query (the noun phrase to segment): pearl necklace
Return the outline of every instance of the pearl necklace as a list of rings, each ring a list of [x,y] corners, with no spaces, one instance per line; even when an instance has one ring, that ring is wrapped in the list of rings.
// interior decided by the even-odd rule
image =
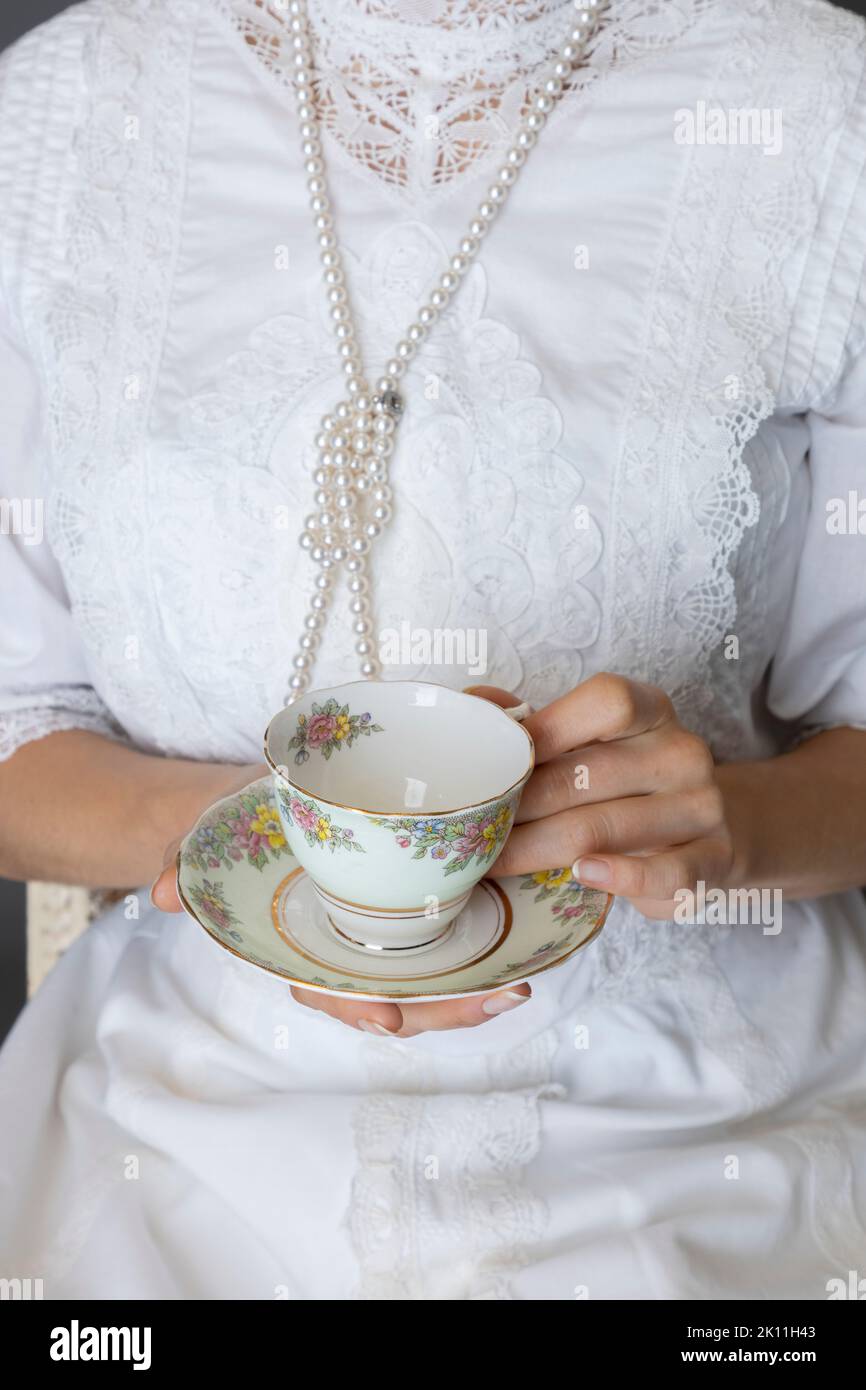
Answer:
[[[345,379],[346,396],[322,419],[315,441],[319,459],[313,474],[315,511],[308,516],[298,542],[316,566],[314,588],[285,698],[286,706],[298,699],[308,688],[333,595],[335,571],[345,570],[355,647],[363,679],[375,679],[381,671],[374,644],[367,572],[369,552],[390,519],[392,498],[388,469],[405,403],[398,385],[415,352],[455,294],[547,120],[565,90],[565,82],[583,56],[609,0],[574,0],[575,13],[566,39],[532,91],[530,105],[496,175],[449,264],[401,339],[372,390],[365,376],[336,235],[321,150],[321,132],[313,100],[312,43],[306,0],[284,0],[280,7],[288,12],[294,85],[305,173],[330,314]]]

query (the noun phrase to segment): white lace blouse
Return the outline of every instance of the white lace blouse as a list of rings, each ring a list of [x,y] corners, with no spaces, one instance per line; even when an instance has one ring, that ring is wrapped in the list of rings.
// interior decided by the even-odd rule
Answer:
[[[866,25],[822,0],[613,0],[605,33],[550,122],[458,295],[410,366],[394,474],[395,516],[372,561],[377,626],[486,631],[489,680],[539,706],[601,668],[660,683],[721,759],[769,756],[815,728],[866,724],[866,101]],[[300,1296],[551,1297],[650,1297],[824,1297],[824,1281],[862,1257],[866,1138],[862,1119],[866,909],[857,893],[790,905],[780,936],[648,924],[620,901],[593,949],[536,981],[533,1002],[474,1031],[376,1042],[288,1002],[280,981],[254,979],[187,921],[161,931],[157,913],[98,923],[53,972],[4,1052],[0,1096],[17,1117],[1,1177],[16,1199],[4,1248],[52,1273],[54,1290],[87,1296],[267,1297],[284,1282]],[[86,0],[15,44],[0,62],[0,483],[6,534],[0,538],[0,755],[56,729],[92,728],[155,752],[238,762],[259,758],[262,730],[282,699],[311,576],[294,539],[309,508],[316,422],[341,393],[306,202],[280,8],[249,0]],[[566,0],[310,0],[335,209],[366,363],[377,371],[427,293],[493,176],[537,65],[566,32]],[[693,114],[779,112],[782,145],[678,139]],[[315,674],[320,685],[355,676],[347,616],[335,609]],[[417,662],[386,672],[467,685],[479,675]],[[119,1182],[114,1154],[156,1153],[140,1184]],[[441,1182],[421,1181],[417,1156],[441,1158]],[[293,1046],[275,1056],[272,1027],[289,1019]],[[25,1202],[37,1156],[52,1180]],[[742,1182],[720,1181],[730,1152],[742,1162]],[[589,1023],[593,1048],[575,1051],[575,1024]]]
[[[470,276],[407,375],[408,411],[394,468],[396,521],[374,559],[378,626],[485,629],[490,680],[540,704],[605,667],[661,683],[722,758],[768,753],[807,726],[866,723],[866,541],[856,528],[866,437],[863,24],[812,0],[743,3],[617,1],[593,59],[553,118]],[[2,495],[10,501],[0,558],[7,613],[0,642],[0,750],[72,725],[123,733],[141,748],[200,758],[251,759],[284,689],[311,576],[294,540],[309,506],[315,422],[339,395],[340,369],[323,311],[278,11],[237,0],[88,0],[18,42],[2,59],[0,198],[2,209]],[[337,218],[370,370],[387,357],[485,190],[524,97],[527,77],[566,29],[567,3],[338,0],[313,6]],[[674,137],[676,111],[754,106],[782,112],[781,152],[753,144],[680,144]],[[333,619],[316,676],[321,685],[354,673],[347,620]],[[467,670],[413,664],[390,672],[469,684]],[[827,521],[838,502],[846,530]]]

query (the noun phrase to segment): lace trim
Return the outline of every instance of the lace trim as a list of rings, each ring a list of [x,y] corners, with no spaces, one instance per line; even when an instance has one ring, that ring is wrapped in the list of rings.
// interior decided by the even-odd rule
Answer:
[[[80,729],[104,735],[119,741],[125,741],[124,732],[97,694],[88,687],[59,686],[43,692],[27,695],[28,705],[24,708],[0,712],[0,762],[8,759],[18,748],[56,732]]]
[[[66,214],[64,241],[67,257],[33,269],[44,303],[34,330],[48,357],[48,417],[56,484],[46,509],[51,544],[72,596],[72,616],[97,668],[109,674],[113,705],[118,711],[160,704],[169,716],[184,703],[165,683],[171,671],[158,671],[153,663],[125,660],[102,601],[80,596],[99,593],[94,574],[105,563],[123,587],[111,595],[112,608],[133,614],[151,607],[148,564],[129,564],[124,557],[136,553],[139,543],[138,520],[147,506],[147,475],[137,457],[158,372],[180,228],[178,204],[183,189],[190,95],[189,70],[194,44],[198,0],[114,0],[94,11],[81,48],[86,89],[76,116],[71,160],[74,189]]]
[[[529,85],[568,32],[570,3],[557,0],[419,0],[408,6],[395,0],[315,0],[309,7],[316,40],[316,100],[322,123],[344,165],[372,176],[416,213],[436,195],[445,195],[484,167],[506,144],[528,105]],[[649,57],[684,31],[686,3],[660,8],[643,0],[614,0],[582,66],[569,81],[570,93],[583,92],[611,68]],[[284,50],[285,20],[266,0],[210,0],[237,33],[256,66],[283,91],[290,84],[290,66]],[[552,115],[545,138],[549,139],[558,120],[572,118],[568,96]]]
[[[627,416],[621,460],[613,489],[611,519],[605,649],[615,653],[619,669],[665,687],[688,722],[711,740],[741,707],[744,687],[736,662],[725,662],[720,644],[737,627],[738,603],[731,566],[745,531],[758,521],[759,503],[742,451],[776,404],[767,356],[779,327],[791,318],[783,277],[791,255],[813,231],[817,205],[818,152],[827,130],[815,117],[836,78],[838,37],[854,32],[860,23],[853,17],[782,0],[760,0],[741,15],[711,89],[724,91],[726,107],[784,109],[784,152],[764,162],[759,197],[746,160],[734,161],[723,147],[693,147],[683,167],[680,196],[672,209],[669,239],[658,276],[642,362]],[[639,531],[628,524],[629,500],[639,492],[646,501]],[[712,287],[693,319],[683,309],[693,301],[695,283]],[[671,383],[679,383],[679,400],[671,400]]]
[[[541,1240],[547,1220],[546,1206],[526,1185],[526,1169],[540,1149],[539,1100],[562,1094],[562,1088],[550,1084],[550,1070],[557,1043],[553,1029],[510,1051],[490,1056],[433,1057],[414,1051],[411,1044],[371,1041],[365,1048],[373,1094],[361,1101],[353,1119],[359,1165],[352,1191],[349,1226],[360,1269],[359,1298],[371,1300],[464,1299],[509,1299],[509,1277],[529,1260],[532,1247]]]

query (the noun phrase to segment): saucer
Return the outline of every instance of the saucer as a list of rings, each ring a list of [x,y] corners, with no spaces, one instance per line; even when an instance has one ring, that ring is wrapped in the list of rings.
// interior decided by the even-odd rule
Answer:
[[[178,894],[186,911],[217,943],[245,961],[302,988],[350,997],[389,1001],[439,1000],[490,992],[560,965],[600,933],[612,901],[610,894],[577,884],[569,869],[480,881],[460,915],[434,940],[418,947],[375,951],[352,942],[332,924],[308,876],[287,846],[275,801],[272,779],[265,777],[210,807],[183,841],[177,857]]]

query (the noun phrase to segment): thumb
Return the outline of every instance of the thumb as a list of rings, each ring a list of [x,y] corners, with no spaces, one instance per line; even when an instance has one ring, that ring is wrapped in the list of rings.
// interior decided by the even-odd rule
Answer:
[[[181,843],[180,839],[174,839],[166,848],[164,859],[164,867],[152,886],[150,894],[152,903],[162,911],[176,913],[181,911],[182,907],[177,890],[176,855]]]

